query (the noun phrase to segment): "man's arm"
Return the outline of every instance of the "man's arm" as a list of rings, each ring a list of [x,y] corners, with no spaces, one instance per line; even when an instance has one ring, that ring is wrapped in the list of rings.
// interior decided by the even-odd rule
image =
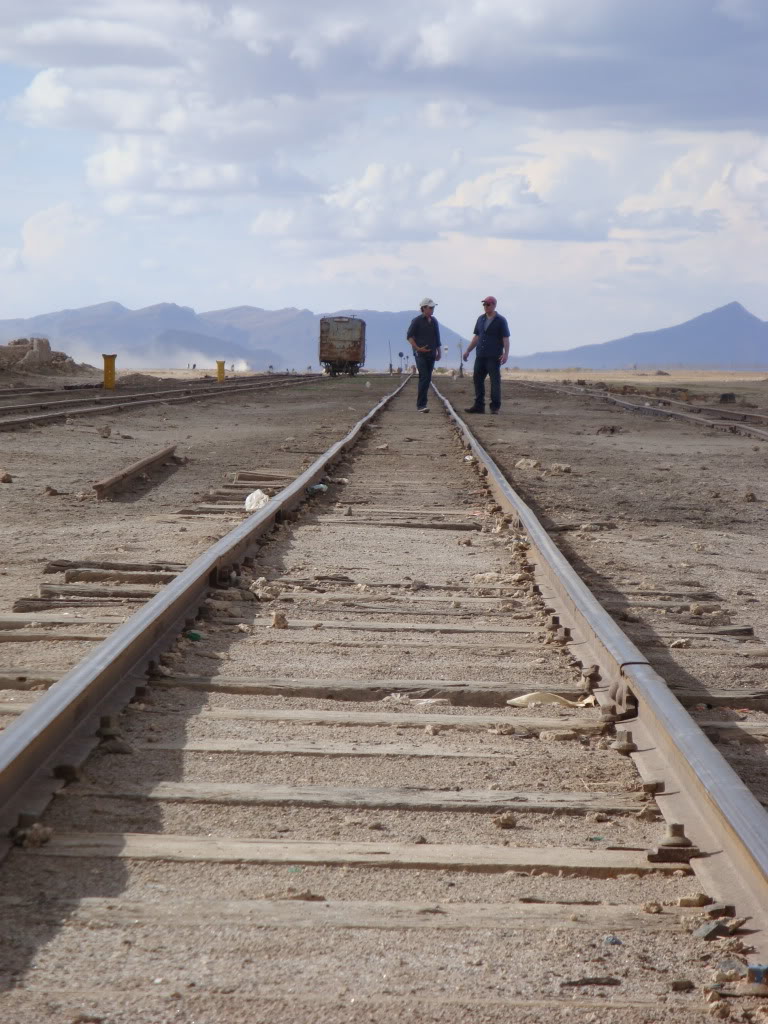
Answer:
[[[465,361],[469,358],[469,354],[474,350],[478,343],[479,339],[478,335],[476,333],[472,338],[463,355],[463,360]]]
[[[502,339],[503,345],[503,352],[499,360],[500,365],[503,365],[507,362],[509,354],[510,338],[511,337],[507,336]]]

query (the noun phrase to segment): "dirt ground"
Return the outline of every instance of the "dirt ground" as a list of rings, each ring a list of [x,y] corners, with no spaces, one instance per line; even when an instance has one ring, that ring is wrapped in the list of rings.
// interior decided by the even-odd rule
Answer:
[[[75,419],[71,422],[0,434],[0,474],[8,473],[13,481],[0,485],[0,519],[3,529],[3,557],[0,563],[0,611],[8,611],[16,598],[36,595],[39,582],[55,582],[41,573],[46,560],[77,558],[150,561],[160,559],[187,564],[244,517],[245,513],[184,518],[175,512],[203,500],[209,490],[220,486],[237,470],[271,468],[294,475],[338,439],[398,382],[391,377],[323,379],[265,393],[254,392],[178,405],[163,405]],[[96,501],[93,483],[174,442],[185,463],[151,471],[149,480],[132,482],[114,500]],[[99,430],[109,426],[110,437],[101,437]],[[46,486],[60,493],[47,497]]]
[[[490,450],[521,496],[529,503],[588,584],[666,679],[689,686],[766,687],[768,657],[748,657],[750,650],[766,649],[765,609],[768,598],[768,557],[764,540],[768,516],[768,444],[747,437],[711,431],[671,419],[634,414],[592,398],[533,391],[512,380],[504,383],[501,415],[467,417],[482,443]],[[709,627],[729,625],[753,626],[755,637],[746,639],[698,635]],[[472,403],[471,380],[446,385],[444,393],[460,410]],[[742,391],[732,376],[702,376],[713,391]],[[768,382],[749,378],[750,395],[761,408],[768,408]],[[691,591],[703,587],[714,596],[698,603]],[[533,468],[515,468],[523,458],[539,463]],[[667,649],[677,639],[688,639],[691,646]],[[567,472],[552,471],[552,464],[565,464]]]

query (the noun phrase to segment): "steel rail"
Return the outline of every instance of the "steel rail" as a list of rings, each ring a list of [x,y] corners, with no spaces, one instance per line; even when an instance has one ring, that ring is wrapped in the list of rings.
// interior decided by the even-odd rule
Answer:
[[[672,776],[685,786],[687,795],[707,820],[718,842],[742,876],[760,909],[768,907],[768,813],[674,696],[663,679],[594,597],[536,517],[449,402],[433,384],[435,391],[456,426],[463,443],[474,454],[500,504],[514,514],[528,538],[535,557],[537,572],[551,590],[550,598],[561,616],[571,621],[591,651],[597,651],[601,672],[612,679],[611,699],[627,710],[636,702],[638,712]]]
[[[177,636],[186,620],[195,614],[208,588],[220,581],[222,571],[238,564],[252,551],[257,538],[278,523],[283,515],[307,499],[307,491],[344,452],[355,443],[368,424],[406,386],[410,377],[374,406],[340,441],[334,443],[289,485],[262,508],[215,543],[50,688],[42,698],[5,729],[0,737],[0,820],[7,821],[25,807],[24,800],[38,799],[34,787],[41,769],[54,769],[61,749],[86,720],[103,710],[105,702],[127,682],[140,683],[151,659]]]
[[[48,423],[67,418],[135,409],[147,405],[170,404],[209,399],[240,392],[265,391],[283,387],[291,387],[323,379],[322,375],[305,376],[307,377],[282,379],[275,382],[264,380],[256,384],[219,386],[214,385],[193,390],[184,390],[181,394],[176,390],[169,392],[156,392],[157,397],[150,397],[153,393],[123,396],[115,396],[114,400],[102,397],[95,399],[99,404],[80,408],[68,408],[62,411],[46,412],[7,419],[1,418],[5,410],[0,406],[0,430],[9,430],[22,426]],[[66,405],[66,402],[53,402],[48,407]],[[75,404],[83,405],[86,400],[75,400]]]
[[[677,419],[699,426],[730,433],[735,433],[768,441],[768,431],[759,429],[746,423],[727,419],[713,420],[693,414],[646,404],[640,405],[623,398],[579,386],[558,386],[544,382],[522,381],[517,381],[529,388],[582,397],[587,397],[617,405],[629,411],[652,416]],[[649,401],[656,401],[651,397]]]
[[[22,391],[0,392],[0,404],[12,398],[25,398],[25,401],[14,405],[0,405],[0,413],[13,412],[22,409],[35,410],[54,409],[60,406],[70,408],[90,402],[96,403],[138,400],[148,397],[176,396],[216,389],[215,377],[206,380],[159,384],[139,391],[131,388],[126,390],[118,389],[111,393],[104,393],[102,383],[87,385],[77,390],[43,389],[33,389],[27,397]],[[252,375],[242,378],[230,378],[227,383],[227,387],[244,386],[288,379],[295,375],[286,374]]]

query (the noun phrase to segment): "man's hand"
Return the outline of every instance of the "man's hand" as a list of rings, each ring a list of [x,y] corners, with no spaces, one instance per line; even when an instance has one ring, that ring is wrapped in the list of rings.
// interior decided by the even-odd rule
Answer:
[[[469,357],[469,351],[467,351],[463,353],[462,357],[463,361],[467,361]]]
[[[441,357],[441,350],[437,349],[435,353],[435,361],[439,361]]]
[[[502,353],[499,360],[500,365],[504,365],[507,361],[508,357],[508,353]]]

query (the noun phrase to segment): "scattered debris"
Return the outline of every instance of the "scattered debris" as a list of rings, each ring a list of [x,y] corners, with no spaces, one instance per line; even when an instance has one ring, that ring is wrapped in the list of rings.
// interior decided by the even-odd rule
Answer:
[[[594,694],[579,701],[572,701],[557,694],[541,691],[535,691],[516,698],[511,699],[506,702],[508,706],[519,707],[529,707],[538,704],[555,704],[572,707],[582,707],[594,705],[595,701]]]
[[[571,741],[578,738],[576,731],[565,729],[550,729],[548,730],[542,730],[539,734],[539,741],[546,742]]]
[[[623,945],[623,941],[613,934],[609,934],[604,936],[602,941],[604,945],[611,945],[618,946]]]
[[[270,898],[278,900],[307,901],[308,902],[325,902],[327,897],[314,893],[309,889],[298,891],[289,886],[285,893],[286,894],[276,895]]]
[[[584,977],[574,980],[560,981],[560,987],[575,987],[584,985],[595,986],[617,986],[621,984],[621,979],[609,976],[593,976],[588,977]]]
[[[309,495],[313,495],[325,493],[328,491],[328,485],[321,482],[316,484],[312,485],[307,488],[307,492]]]
[[[552,463],[550,466],[550,472],[554,474],[569,474],[572,472],[572,468],[569,464],[561,463]]]
[[[670,982],[670,990],[674,992],[689,992],[695,990],[695,984],[689,979],[675,979]]]
[[[514,468],[523,470],[530,469],[535,469],[539,468],[541,464],[538,460],[531,458],[521,458],[515,463]]]
[[[39,822],[35,822],[28,826],[17,826],[10,831],[9,835],[15,845],[24,848],[37,848],[46,844],[50,839],[54,830],[50,827],[41,825]]]
[[[0,483],[9,483],[13,482],[13,478],[10,473],[4,471],[0,477]]]
[[[434,736],[439,735],[442,731],[442,726],[435,724],[427,724],[424,730],[425,734]]]
[[[492,821],[495,826],[501,829],[510,829],[515,828],[517,824],[517,820],[514,814],[510,811],[507,811],[500,814],[493,816]]]
[[[654,901],[643,904],[642,908],[643,912],[650,914],[657,915],[663,913],[663,909],[662,904]]]
[[[752,491],[746,492],[743,496],[743,500],[746,502],[756,502],[757,500],[756,495]]]
[[[270,628],[281,629],[288,629],[288,622],[284,613],[277,611],[272,611],[272,618]]]
[[[670,645],[670,649],[683,648],[691,648],[691,639],[687,637],[679,638],[673,641]]]
[[[677,904],[680,907],[703,907],[712,903],[714,901],[706,893],[699,892],[688,896],[683,896],[678,899]]]
[[[103,438],[110,438],[112,431],[110,426],[106,425],[99,428],[97,433]]]
[[[61,493],[55,488],[47,484],[44,490],[44,496],[56,496]]]
[[[256,489],[247,496],[244,503],[244,507],[246,512],[252,513],[257,511],[264,507],[270,500],[269,496],[260,489]]]
[[[450,706],[450,700],[446,698],[412,698],[407,694],[393,693],[382,698],[380,702],[397,705],[404,705],[420,707]]]
[[[692,615],[696,616],[700,616],[711,613],[721,611],[721,606],[718,604],[695,602],[689,605],[689,610]]]
[[[386,443],[381,444],[376,446],[376,450],[383,451],[385,451],[389,449],[389,445]]]

